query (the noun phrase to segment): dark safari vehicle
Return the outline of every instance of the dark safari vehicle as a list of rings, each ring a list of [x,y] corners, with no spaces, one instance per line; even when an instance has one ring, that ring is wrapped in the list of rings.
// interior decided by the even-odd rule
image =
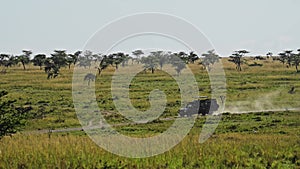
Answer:
[[[179,112],[179,116],[182,117],[187,116],[189,117],[195,114],[200,114],[203,116],[208,115],[206,114],[211,114],[219,109],[219,106],[216,99],[209,99],[206,97],[199,97],[198,99],[188,103],[185,108],[180,109]]]

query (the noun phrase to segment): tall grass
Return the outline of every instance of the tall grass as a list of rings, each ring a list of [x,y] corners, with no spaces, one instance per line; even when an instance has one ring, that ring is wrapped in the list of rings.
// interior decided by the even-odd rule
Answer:
[[[295,168],[300,165],[300,155],[299,138],[294,136],[280,135],[236,134],[235,133],[215,135],[203,144],[198,144],[198,134],[191,134],[172,150],[158,156],[142,159],[131,159],[118,156],[107,152],[96,145],[86,136],[68,135],[54,135],[50,138],[46,135],[16,135],[12,137],[7,137],[0,141],[0,168]]]
[[[72,102],[71,84],[72,80],[72,69],[62,68],[59,78],[47,80],[45,73],[36,67],[28,66],[28,70],[24,71],[21,67],[8,68],[7,74],[0,74],[0,89],[9,91],[8,99],[17,99],[19,104],[33,106],[35,112],[46,111],[45,117],[29,121],[25,132],[3,138],[0,142],[0,168],[296,168],[300,166],[299,112],[267,112],[237,115],[225,114],[215,133],[208,141],[203,144],[198,143],[200,132],[206,117],[200,117],[188,136],[178,145],[169,151],[157,156],[143,159],[129,159],[112,154],[100,148],[82,132],[76,132],[44,134],[34,134],[28,131],[39,129],[59,128],[79,126]],[[264,67],[249,67],[243,64],[243,72],[237,72],[232,64],[223,58],[223,63],[227,80],[227,111],[236,111],[264,109],[284,108],[288,106],[295,107],[299,106],[298,101],[300,96],[298,92],[300,86],[299,75],[292,69],[288,69],[280,64],[269,60],[265,61],[259,61]],[[177,85],[170,76],[161,71],[157,71],[154,75],[141,73],[133,80],[130,90],[131,101],[136,108],[143,111],[149,108],[148,96],[153,89],[158,88],[166,93],[168,101],[164,117],[175,117],[180,106],[179,91]],[[108,122],[113,123],[121,123],[128,122],[121,115],[116,113],[110,91],[110,84],[114,70],[110,68],[96,78],[96,89],[97,101],[100,108],[106,115]],[[156,120],[155,122],[144,125],[127,125],[114,127],[122,134],[139,137],[148,137],[161,133],[171,125],[173,121],[166,121]],[[211,91],[207,72],[197,64],[188,65],[194,73],[198,83],[200,94],[209,96]],[[292,95],[287,92],[291,86],[296,86],[296,94]]]

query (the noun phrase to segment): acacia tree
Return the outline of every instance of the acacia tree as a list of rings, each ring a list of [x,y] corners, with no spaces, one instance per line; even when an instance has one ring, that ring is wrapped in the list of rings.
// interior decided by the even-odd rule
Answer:
[[[294,66],[295,66],[297,74],[299,72],[300,72],[298,68],[300,63],[300,49],[296,50],[299,52],[297,54],[293,54],[291,55],[292,57],[291,61]]]
[[[115,53],[108,55],[109,60],[108,58],[110,64],[116,68],[117,71],[118,69],[120,64],[124,62],[128,56],[129,55],[122,53],[124,52],[117,52],[119,53]]]
[[[39,66],[40,68],[40,70],[42,70],[42,66],[44,65],[46,59],[46,55],[44,54],[39,54],[35,55],[33,59],[32,60],[32,61],[34,65],[35,66]]]
[[[283,63],[284,64],[286,63],[288,66],[289,67],[293,66],[292,65],[293,50],[285,50],[284,52],[280,53],[279,54],[279,61]]]
[[[267,58],[272,58],[273,57],[273,53],[271,52],[269,52],[266,54]]]
[[[152,57],[156,57],[161,70],[162,70],[163,66],[167,63],[168,59],[167,58],[168,55],[166,53],[165,55],[163,51],[153,51],[155,52],[150,52],[150,54]]]
[[[144,53],[142,50],[136,50],[131,53],[135,56],[136,56],[136,60],[138,64],[139,64],[141,60],[141,56],[145,54]]]
[[[154,73],[156,68],[158,67],[158,63],[159,61],[157,57],[151,53],[148,57],[145,57],[141,58],[141,63],[145,64],[144,65],[144,69],[147,70],[147,69],[151,70],[152,74]]]
[[[75,66],[78,61],[79,57],[82,52],[80,51],[78,51],[73,54],[69,54],[66,60],[66,61],[68,64],[69,69],[70,69],[72,64]]]
[[[93,52],[92,52],[88,50],[86,50],[85,52],[84,50],[83,56],[79,56],[78,63],[79,61],[79,66],[84,67],[84,68],[89,67],[89,68],[91,67],[91,63],[93,59]]]
[[[29,117],[29,111],[33,108],[29,107],[19,107],[15,106],[15,100],[7,100],[9,101],[1,100],[9,93],[5,91],[0,91],[0,138],[0,140],[3,136],[16,133],[17,131],[21,129],[21,127],[25,125],[27,117],[28,119]]]
[[[0,66],[3,66],[7,68],[17,64],[18,62],[17,58],[15,56],[7,54],[0,54]]]
[[[66,66],[67,64],[67,55],[65,50],[54,50],[54,53],[50,55],[52,56],[51,59],[52,60],[54,65],[59,69],[62,67]]]
[[[246,50],[238,50],[240,51],[236,51],[231,55],[229,60],[228,61],[232,62],[236,65],[236,69],[239,71],[242,71],[241,65],[243,62],[242,57],[246,54],[250,52]]]
[[[286,61],[286,57],[284,53],[279,53],[278,55],[280,56],[277,57],[273,57],[273,61],[276,60],[277,60],[283,64],[284,65]]]
[[[17,57],[16,57],[12,55],[11,55],[8,60],[7,64],[4,66],[9,67],[11,67],[18,64],[18,62]]]
[[[98,54],[94,54],[93,53],[92,58],[95,63],[100,62],[102,58],[102,54],[100,53]]]
[[[7,54],[0,54],[0,66],[5,66],[5,63],[9,57],[9,55]]]
[[[66,61],[70,70],[71,66],[74,62],[73,57],[72,59],[72,54],[69,54],[66,59]]]
[[[130,54],[125,54],[125,55],[122,60],[122,64],[121,62],[122,66],[123,67],[128,66],[128,61],[133,58],[128,55]]]
[[[175,69],[177,73],[177,75],[180,75],[181,71],[186,68],[186,60],[181,60],[183,59],[179,56],[182,56],[182,52],[181,54],[179,53],[174,53],[170,55],[170,62],[171,64]]]
[[[45,65],[45,71],[48,75],[47,79],[55,78],[59,75],[59,71],[61,67],[63,67],[67,65],[67,59],[68,55],[67,55],[65,50],[54,50],[54,53],[51,54],[52,57],[50,58],[46,58],[44,63]]]
[[[189,53],[188,58],[189,63],[193,63],[194,65],[195,61],[197,61],[199,58],[197,54],[196,55],[193,51]]]
[[[98,69],[97,67],[98,71],[99,76],[100,75],[102,71],[108,67],[112,62],[108,56],[107,55],[103,55],[102,60],[101,59]]]
[[[178,53],[173,53],[187,64],[189,63],[189,55],[186,53],[182,51]]]
[[[209,66],[216,64],[214,63],[219,62],[219,55],[216,54],[214,50],[210,50],[206,53],[205,53],[201,55],[205,57],[202,60],[201,64],[209,71],[211,70],[211,67]]]
[[[23,69],[26,70],[26,69],[25,65],[29,63],[30,61],[30,56],[32,53],[32,51],[28,50],[23,50],[23,52],[22,50],[23,54],[17,57],[19,62],[21,62],[22,66],[23,64]]]
[[[287,65],[288,68],[292,66],[295,66],[296,70],[296,72],[299,72],[300,58],[300,49],[298,49],[298,54],[292,52],[294,51],[290,50],[287,50],[281,53],[279,53],[279,58],[276,60],[278,60],[284,64],[288,64]]]

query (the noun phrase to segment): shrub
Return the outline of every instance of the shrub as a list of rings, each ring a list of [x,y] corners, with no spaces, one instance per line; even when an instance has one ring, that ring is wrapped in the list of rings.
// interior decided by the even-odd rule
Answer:
[[[29,117],[28,112],[33,108],[29,106],[25,107],[19,107],[15,106],[15,104],[16,100],[7,100],[9,101],[3,100],[3,97],[7,95],[9,93],[5,91],[0,91],[0,140],[3,136],[15,133],[23,126],[25,125],[26,119]]]

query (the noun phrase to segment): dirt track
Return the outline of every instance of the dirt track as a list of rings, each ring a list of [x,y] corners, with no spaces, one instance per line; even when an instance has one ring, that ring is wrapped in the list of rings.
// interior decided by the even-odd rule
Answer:
[[[66,132],[81,131],[93,129],[99,129],[105,127],[105,125],[99,126],[92,126],[92,125],[83,129],[82,127],[68,128],[56,129],[52,130],[48,129],[50,130],[45,129],[41,130],[29,131],[22,132],[22,133],[27,134],[37,134],[54,133],[62,133]],[[264,112],[268,112],[285,111],[300,111],[300,109],[284,109],[280,110],[276,109],[277,110],[273,109],[275,110],[267,110],[253,111],[235,112],[231,114],[242,114],[251,113]],[[138,123],[120,123],[122,124],[117,124],[111,125],[114,127],[124,126],[140,124]],[[158,119],[161,121],[169,121],[177,119],[175,117],[173,118],[164,118]]]

